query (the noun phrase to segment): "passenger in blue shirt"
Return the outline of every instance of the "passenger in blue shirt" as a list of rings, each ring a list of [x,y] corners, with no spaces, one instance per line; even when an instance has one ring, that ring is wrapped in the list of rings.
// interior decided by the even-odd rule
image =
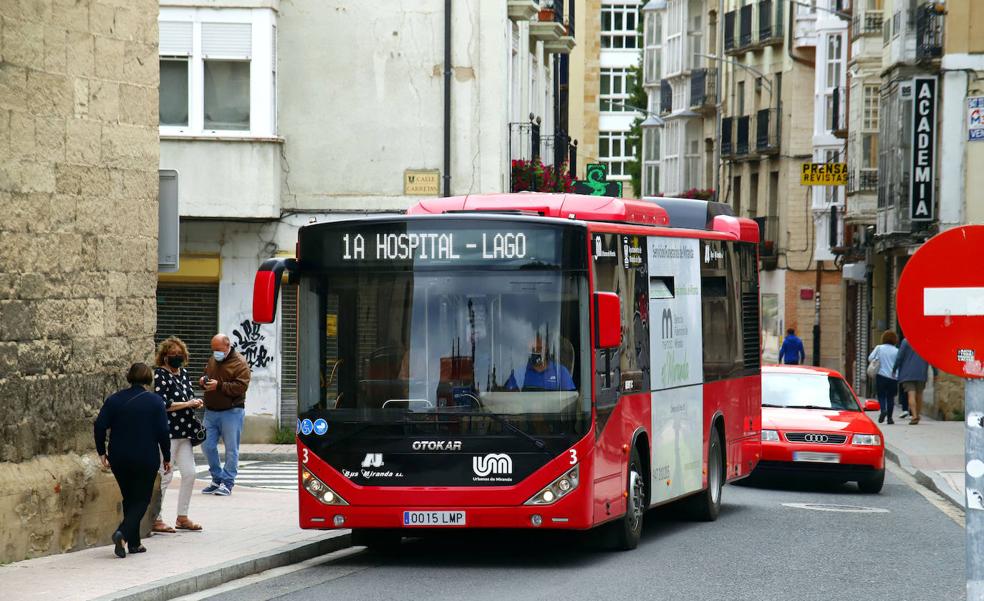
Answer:
[[[795,365],[804,363],[806,358],[802,340],[795,335],[795,330],[791,328],[787,330],[787,335],[782,344],[779,352],[778,359],[779,363]]]

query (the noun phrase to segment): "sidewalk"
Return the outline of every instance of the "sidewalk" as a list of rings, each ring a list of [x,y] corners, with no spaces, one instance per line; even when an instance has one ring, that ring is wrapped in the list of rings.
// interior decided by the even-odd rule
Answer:
[[[938,493],[961,509],[965,508],[964,450],[965,424],[961,421],[937,421],[922,415],[918,426],[908,426],[908,419],[895,418],[895,425],[877,424],[885,436],[886,459],[890,460],[915,477],[921,484]],[[868,416],[877,421],[877,412],[870,412]]]
[[[296,444],[241,444],[240,448],[239,461],[246,461],[258,460],[262,461],[296,461],[297,457]],[[197,463],[202,464],[207,463],[199,445],[194,448],[195,455]],[[220,459],[224,456],[224,446],[220,443],[218,447]]]
[[[198,480],[191,500],[190,517],[203,525],[204,531],[153,535],[143,541],[149,552],[120,559],[115,557],[106,531],[106,545],[81,551],[33,559],[0,566],[0,587],[4,599],[30,600],[39,599],[119,599],[160,601],[195,592],[272,568],[295,563],[349,546],[348,530],[321,532],[298,528],[297,492],[236,486],[231,497],[218,497],[199,493],[205,482]],[[176,475],[164,499],[164,518],[173,526],[180,478]],[[270,459],[280,452],[263,454],[251,448],[257,459]]]

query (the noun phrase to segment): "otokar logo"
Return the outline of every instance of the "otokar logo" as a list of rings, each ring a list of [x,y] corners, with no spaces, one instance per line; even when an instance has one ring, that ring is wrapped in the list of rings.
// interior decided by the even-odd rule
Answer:
[[[367,453],[361,465],[364,468],[378,468],[384,465],[383,457],[383,453]]]
[[[476,475],[480,477],[485,477],[491,474],[498,474],[507,475],[512,473],[512,460],[508,455],[502,454],[489,454],[482,457],[477,456],[473,457],[473,470]]]

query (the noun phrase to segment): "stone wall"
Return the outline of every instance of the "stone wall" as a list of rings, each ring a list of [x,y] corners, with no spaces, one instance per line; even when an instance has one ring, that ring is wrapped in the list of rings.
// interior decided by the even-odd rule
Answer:
[[[77,548],[98,542],[82,534],[81,523],[108,528],[115,519],[115,507],[119,495],[105,494],[113,479],[93,465],[92,422],[104,398],[123,384],[122,375],[131,362],[152,357],[156,304],[158,117],[157,1],[145,0],[4,0],[0,2],[0,512],[0,562]]]

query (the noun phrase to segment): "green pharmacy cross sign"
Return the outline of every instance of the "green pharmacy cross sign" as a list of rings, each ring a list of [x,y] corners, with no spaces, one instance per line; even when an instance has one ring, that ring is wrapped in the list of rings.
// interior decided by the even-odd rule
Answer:
[[[612,181],[606,181],[607,175],[607,167],[603,164],[588,164],[586,168],[586,179],[582,180],[576,180],[573,184],[573,192],[577,194],[601,196],[618,197],[622,197],[622,182]]]

